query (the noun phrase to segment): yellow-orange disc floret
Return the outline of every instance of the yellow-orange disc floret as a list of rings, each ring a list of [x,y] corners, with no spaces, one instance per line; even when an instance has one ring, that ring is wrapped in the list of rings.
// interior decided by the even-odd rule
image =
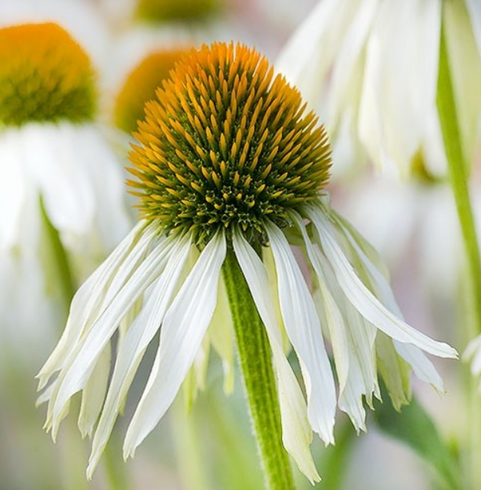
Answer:
[[[53,23],[19,25],[0,29],[0,123],[4,125],[13,125],[17,126],[34,121],[57,121],[63,119],[78,122],[92,119],[96,103],[93,70],[88,56],[63,28]]]
[[[152,53],[140,62],[128,76],[116,100],[114,111],[114,120],[116,125],[121,129],[129,133],[136,130],[138,120],[142,119],[144,115],[144,107],[146,102],[155,98],[155,91],[168,76],[170,71],[178,60],[190,50],[187,49],[174,49],[170,50],[164,50]]]
[[[135,194],[141,197],[139,206],[146,219],[157,220],[163,231],[189,231],[197,242],[208,240],[216,231],[236,226],[250,238],[263,240],[265,223],[270,220],[283,227],[289,222],[289,210],[298,210],[302,204],[317,198],[318,192],[328,181],[331,161],[329,145],[325,131],[311,111],[307,113],[299,92],[288,84],[283,77],[274,73],[267,60],[254,50],[242,45],[218,43],[195,50],[176,65],[170,77],[156,93],[157,99],[146,104],[146,119],[140,123],[136,137],[141,145],[135,146],[130,156],[134,167],[129,170],[139,179],[128,182],[137,189]]]

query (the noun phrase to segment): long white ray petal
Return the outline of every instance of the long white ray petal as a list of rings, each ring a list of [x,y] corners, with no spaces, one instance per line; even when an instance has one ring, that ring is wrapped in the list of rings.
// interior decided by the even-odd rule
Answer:
[[[136,448],[151,431],[170,406],[191,366],[210,322],[216,305],[219,276],[226,252],[226,242],[223,234],[217,234],[206,246],[166,314],[161,331],[160,343],[154,367],[136,411],[127,432],[124,444],[124,457],[132,456]]]
[[[363,250],[368,250],[367,246],[362,247],[363,239],[361,235],[354,237],[345,220],[341,220],[339,216],[335,215],[334,219],[338,225],[338,229],[343,233],[352,249],[358,258],[367,275],[372,288],[376,295],[384,306],[400,319],[404,319],[402,313],[395,299],[391,288],[384,274],[381,273],[378,268],[366,254]],[[398,341],[394,341],[394,345],[396,350],[411,366],[419,379],[432,385],[440,393],[444,393],[444,384],[440,376],[433,365],[419,348],[413,345],[404,343]]]
[[[476,40],[480,57],[481,57],[481,3],[476,0],[466,0],[466,5],[468,9],[470,16],[471,23]]]
[[[109,438],[116,419],[146,349],[156,333],[159,329],[175,290],[189,253],[190,245],[189,237],[183,237],[174,248],[171,256],[161,276],[153,286],[149,298],[146,302],[122,341],[103,411],[92,444],[92,451],[87,470],[87,475],[90,479]]]
[[[111,355],[111,345],[107,344],[98,361],[93,371],[92,375],[88,381],[82,394],[82,401],[78,424],[79,429],[83,437],[91,435],[95,424],[101,411],[107,389],[110,371]]]
[[[81,160],[79,161],[75,146],[84,144],[82,134],[81,126],[74,125],[69,122],[63,122],[55,125],[42,125],[34,124],[26,126],[28,140],[27,145],[35,148],[35,152],[25,154],[29,172],[35,179],[37,185],[43,197],[46,210],[52,223],[59,232],[85,234],[92,227],[95,211],[95,203],[92,186]]]
[[[375,164],[382,166],[396,165],[398,170],[406,176],[412,158],[420,146],[430,111],[435,104],[440,27],[441,21],[441,2],[437,0],[424,1],[412,0],[404,0],[400,2],[381,2],[367,45],[365,72],[360,108],[359,123],[359,135]]]
[[[344,309],[348,314],[343,316],[338,301],[344,303],[346,301],[341,292],[337,293],[337,302],[334,298],[333,293],[334,282],[332,278],[333,274],[326,260],[318,249],[313,246],[301,218],[294,212],[292,216],[301,231],[309,258],[317,275],[320,292],[327,324],[329,328],[340,385],[339,408],[349,414],[357,430],[365,430],[365,412],[362,402],[362,394],[370,400],[377,385],[373,346],[375,338],[375,333],[369,331],[350,305],[344,305]]]
[[[100,315],[83,341],[78,344],[66,361],[65,366],[61,372],[57,381],[58,388],[49,408],[48,419],[53,421],[53,434],[58,427],[55,421],[62,410],[63,406],[69,398],[83,387],[90,376],[100,353],[117,328],[121,320],[137,300],[159,275],[169,258],[173,240],[169,239],[158,245],[135,271],[120,291],[115,299]]]
[[[230,310],[224,282],[221,276],[219,286],[218,299],[216,308],[209,329],[209,335],[214,348],[222,360],[224,375],[224,392],[228,394],[232,393],[234,386],[234,329],[232,317]]]
[[[53,373],[62,368],[67,357],[71,353],[81,336],[94,322],[99,314],[110,284],[129,254],[133,254],[140,257],[145,253],[153,236],[153,229],[144,229],[145,223],[141,221],[114,250],[109,256],[78,290],[72,301],[66,327],[59,342],[38,375],[39,381],[39,389],[43,388]]]
[[[15,128],[6,131],[2,130],[0,137],[0,249],[10,247],[17,241],[19,230],[19,222],[26,197],[26,193],[29,187],[31,192],[35,192],[28,180],[25,172],[22,151],[24,147],[23,134],[23,130]]]
[[[340,248],[331,232],[329,224],[326,219],[320,211],[309,209],[308,213],[311,220],[317,229],[324,252],[335,272],[339,284],[349,300],[358,311],[372,324],[395,340],[416,345],[423,350],[434,355],[441,357],[457,358],[457,351],[447,344],[435,341],[413,328],[397,317],[385,307],[381,303],[361,281]]]
[[[266,328],[273,354],[273,358],[278,380],[278,389],[282,423],[283,441],[285,448],[295,460],[299,468],[312,483],[320,481],[309,447],[312,441],[312,431],[307,418],[307,409],[304,397],[294,374],[284,353],[281,333],[277,324],[275,311],[269,294],[270,290],[267,272],[262,262],[255,251],[240,234],[235,234],[233,238],[234,251],[250,290],[260,316]]]
[[[336,403],[336,397],[333,377],[331,368],[324,344],[319,320],[312,297],[295,258],[283,233],[274,225],[268,225],[267,230],[276,265],[280,304],[286,330],[290,340],[299,358],[308,397],[308,416],[312,427],[319,434],[326,444],[333,443],[333,432]]]
[[[319,2],[313,10],[290,38],[282,50],[275,63],[276,69],[286,76],[288,81],[298,87],[304,98],[310,103],[311,107],[318,110],[327,89],[328,75],[336,57],[338,47],[341,43],[346,27],[350,22],[361,2],[339,2],[335,0],[325,0]]]

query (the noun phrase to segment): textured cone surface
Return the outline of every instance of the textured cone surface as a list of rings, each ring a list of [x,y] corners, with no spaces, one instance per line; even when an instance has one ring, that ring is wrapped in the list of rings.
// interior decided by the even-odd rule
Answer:
[[[170,71],[178,60],[189,51],[187,50],[175,49],[177,50],[165,50],[153,53],[149,55],[137,65],[127,78],[117,98],[114,113],[114,120],[116,125],[121,129],[129,133],[136,130],[138,121],[143,118],[145,103],[155,98],[155,91],[168,76]]]
[[[330,149],[325,131],[312,112],[307,113],[299,93],[279,75],[275,76],[266,59],[253,50],[241,45],[219,43],[194,50],[175,67],[170,77],[156,93],[157,99],[146,104],[145,120],[139,123],[139,131],[135,135],[140,144],[135,146],[130,156],[134,167],[128,170],[138,178],[129,182],[141,199],[139,206],[145,218],[157,220],[164,231],[176,230],[191,232],[196,242],[208,240],[218,230],[237,226],[250,239],[264,240],[267,219],[283,227],[288,223],[290,210],[295,210],[308,201],[316,199],[319,191],[327,183],[330,166]]]
[[[55,121],[66,119],[75,122],[79,122],[92,119],[95,111],[95,92],[93,70],[88,56],[63,28],[53,23],[19,25],[0,29],[0,120],[4,125],[17,126],[34,121]]]

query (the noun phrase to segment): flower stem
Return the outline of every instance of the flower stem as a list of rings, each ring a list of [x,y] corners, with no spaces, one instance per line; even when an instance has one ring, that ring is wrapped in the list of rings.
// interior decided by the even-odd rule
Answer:
[[[271,357],[271,352],[264,326],[260,318],[245,279],[232,249],[229,249],[223,267],[223,275],[232,314],[238,351],[255,437],[257,441],[267,487],[270,490],[294,490],[294,485],[288,455],[282,443],[281,428],[281,422],[278,398]]]
[[[446,13],[444,11],[441,32],[437,100],[437,106],[447,160],[450,181],[454,196],[463,239],[467,265],[468,290],[466,323],[466,335],[468,339],[473,338],[481,332],[481,262],[474,217],[469,192],[469,166],[463,153],[451,73],[444,21]],[[481,488],[481,475],[479,462],[481,458],[481,431],[480,402],[471,378],[468,390],[469,405],[472,412],[472,419],[468,427],[468,447],[466,451],[468,469],[467,474],[471,475],[471,483],[470,488]]]
[[[464,244],[465,253],[469,269],[469,276],[472,301],[472,310],[473,321],[468,323],[472,326],[471,338],[481,332],[481,263],[473,212],[471,204],[468,184],[469,180],[468,172],[469,167],[463,154],[459,125],[454,94],[444,25],[441,31],[440,56],[438,78],[437,105],[447,161],[451,186],[453,191]]]

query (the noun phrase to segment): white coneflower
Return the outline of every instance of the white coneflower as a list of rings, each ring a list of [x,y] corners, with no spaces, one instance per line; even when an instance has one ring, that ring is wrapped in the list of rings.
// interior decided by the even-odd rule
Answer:
[[[445,159],[436,106],[438,67],[440,54],[441,0],[320,0],[316,7],[287,43],[277,60],[276,67],[287,76],[288,81],[297,85],[312,107],[322,113],[334,141],[334,150],[352,162],[365,154],[379,167],[391,169],[405,176],[410,172],[413,158],[418,152],[422,153],[431,171],[437,174],[445,172]],[[481,82],[481,10],[476,0],[445,1],[445,29],[464,151],[468,161],[472,161],[481,131],[481,98],[478,93]]]
[[[125,437],[124,456],[130,457],[168,409],[206,341],[218,346],[223,325],[219,323],[219,312],[233,320],[240,353],[250,348],[239,341],[252,325],[244,323],[252,301],[267,334],[277,379],[284,445],[311,481],[319,479],[308,449],[314,430],[327,443],[332,443],[336,405],[348,413],[357,429],[365,429],[364,398],[368,404],[378,395],[378,368],[397,407],[409,400],[409,373],[412,367],[418,377],[443,392],[443,383],[423,351],[441,357],[456,357],[455,350],[420,333],[402,320],[378,256],[353,227],[330,208],[328,194],[322,190],[327,183],[331,163],[328,139],[314,114],[306,111],[299,92],[287,84],[258,53],[241,45],[216,44],[194,51],[181,61],[157,93],[157,99],[147,104],[145,121],[141,121],[131,156],[134,192],[139,196],[143,219],[79,290],[72,303],[69,319],[61,341],[39,374],[41,388],[54,378],[43,397],[48,400],[47,426],[55,434],[74,394],[83,390],[83,409],[79,423],[82,433],[93,434],[93,447],[88,474],[92,474],[128,394],[129,388],[148,345],[158,336],[159,345],[149,378]],[[285,356],[284,335],[299,359],[307,401]],[[310,291],[290,244],[300,245],[312,269],[314,286]],[[259,361],[270,362],[269,350],[241,359],[244,371]],[[339,384],[338,397],[324,338],[332,345]],[[122,323],[122,333],[116,357],[111,361],[110,342]],[[266,424],[277,412],[262,413]],[[245,282],[248,296],[238,297]]]
[[[58,290],[51,267],[58,267],[57,250],[45,250],[44,235],[50,233],[52,225],[59,234],[61,242],[80,275],[89,273],[111,251],[131,226],[130,213],[125,204],[122,169],[101,135],[94,121],[96,102],[94,74],[88,57],[68,33],[56,24],[27,24],[0,29],[0,268],[2,272],[0,297],[4,304],[1,315],[1,331],[19,337],[22,326],[39,330],[33,335],[23,334],[31,339],[42,330],[38,325],[42,316],[35,316],[45,309],[52,287]],[[25,299],[26,286],[30,292]],[[44,262],[49,255],[50,265]],[[35,304],[34,298],[42,304]]]
[[[143,119],[145,103],[151,100],[155,99],[155,91],[168,76],[170,71],[181,57],[187,53],[190,49],[177,47],[173,49],[163,49],[157,50],[149,54],[144,58],[140,62],[128,75],[116,98],[113,114],[114,124],[119,128],[128,133],[132,133],[137,130],[138,121]]]
[[[70,0],[66,2],[62,0],[15,0],[14,2],[4,1],[0,2],[0,27],[5,27],[28,23],[41,23],[54,22],[64,27],[75,40],[76,40],[89,55],[98,71],[104,66],[109,54],[109,33],[104,21],[92,3],[81,0]]]

